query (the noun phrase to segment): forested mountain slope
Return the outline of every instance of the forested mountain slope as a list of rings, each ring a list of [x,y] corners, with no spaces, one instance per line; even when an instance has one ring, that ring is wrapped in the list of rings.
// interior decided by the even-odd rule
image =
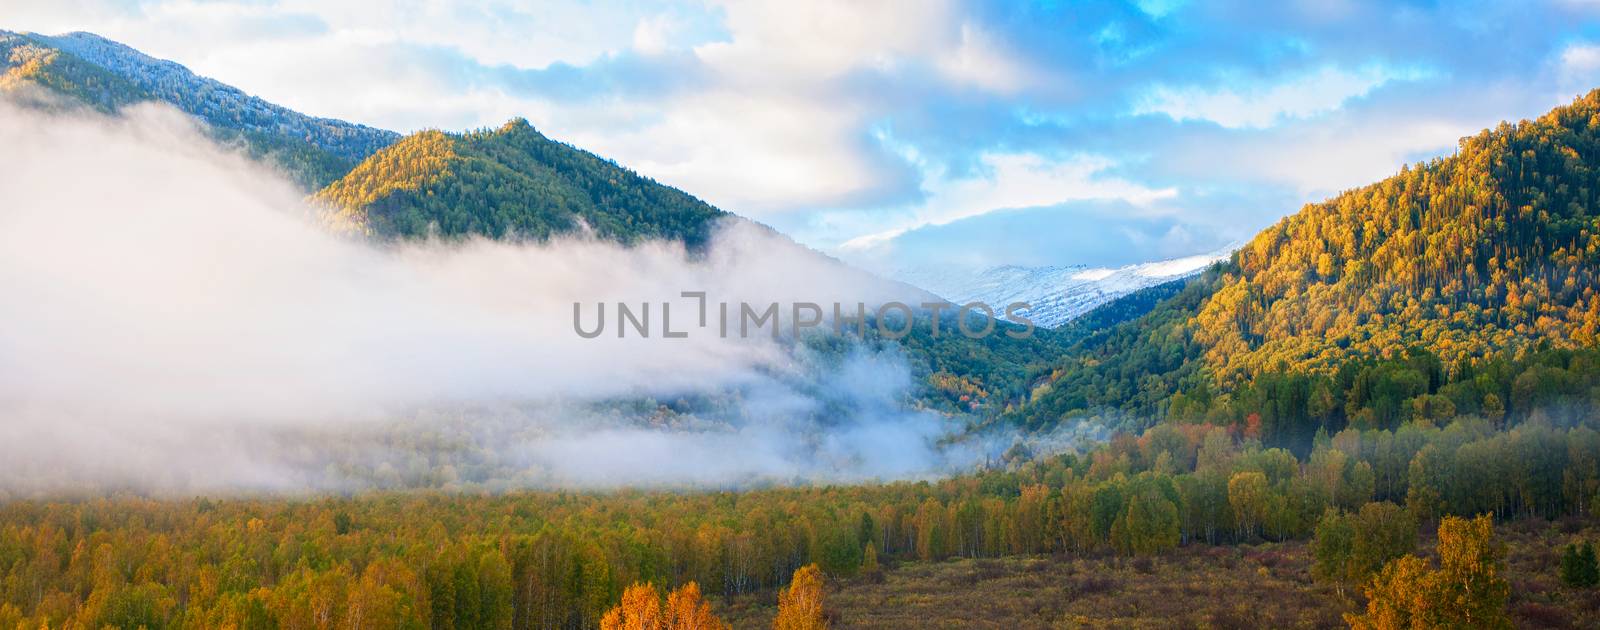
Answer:
[[[1456,154],[1411,167],[1382,182],[1351,190],[1285,218],[1142,318],[1089,338],[1035,390],[1023,421],[1036,426],[1051,424],[1068,414],[1118,410],[1144,425],[1168,415],[1199,416],[1237,401],[1236,390],[1258,388],[1261,375],[1294,374],[1308,378],[1294,405],[1300,414],[1321,404],[1338,417],[1356,380],[1330,386],[1326,394],[1316,392],[1314,376],[1333,377],[1358,362],[1412,360],[1448,366],[1442,377],[1452,377],[1491,356],[1509,358],[1534,347],[1571,348],[1593,345],[1600,322],[1600,301],[1596,295],[1600,258],[1600,209],[1595,208],[1600,148],[1600,90],[1536,119],[1506,125],[1463,139]],[[1444,384],[1423,377],[1423,385],[1394,396],[1402,402],[1435,393]],[[1307,399],[1336,398],[1308,406]]]
[[[1600,157],[1600,90],[1535,120],[1505,124],[1462,141],[1458,154],[1405,170],[1389,179],[1310,206],[1259,235],[1237,255],[1238,268],[1194,318],[1196,337],[1207,347],[1206,359],[1224,379],[1245,376],[1284,361],[1292,367],[1327,368],[1353,352],[1390,353],[1417,342],[1430,346],[1446,363],[1544,339],[1561,346],[1592,344],[1600,321],[1600,304],[1595,295],[1600,249],[1600,210],[1595,204],[1600,185],[1595,161]]]
[[[422,237],[435,229],[440,236],[480,235],[495,238],[545,239],[551,235],[588,229],[600,237],[626,243],[657,237],[703,244],[716,218],[729,215],[680,190],[662,185],[591,153],[545,137],[520,118],[495,129],[456,134],[433,130],[413,134],[372,156],[315,196],[331,207],[327,214],[335,226],[384,238]]]
[[[237,88],[197,75],[177,63],[153,58],[129,47],[86,32],[50,36],[0,31],[0,92],[32,84],[104,112],[113,112],[129,105],[152,100],[168,103],[204,122],[219,141],[239,144],[253,156],[275,163],[307,190],[315,190],[344,174],[360,160],[400,138],[393,132],[331,119],[308,116],[244,93]]]

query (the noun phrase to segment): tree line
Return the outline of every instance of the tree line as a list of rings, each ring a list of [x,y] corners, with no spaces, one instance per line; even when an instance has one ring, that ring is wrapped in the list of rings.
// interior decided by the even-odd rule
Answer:
[[[1387,522],[1427,523],[1448,515],[1545,516],[1592,514],[1600,493],[1600,432],[1536,419],[1502,430],[1486,419],[1462,418],[1441,427],[1411,422],[1395,429],[1352,427],[1319,439],[1306,458],[1264,443],[1239,426],[1167,423],[1136,437],[1126,434],[1084,455],[1068,454],[934,482],[756,489],[741,491],[518,492],[503,494],[383,493],[343,498],[159,500],[133,497],[7,502],[0,509],[0,627],[291,627],[596,628],[636,582],[676,588],[693,581],[709,597],[771,592],[808,564],[836,577],[876,571],[880,562],[1048,553],[1153,555],[1187,543],[1217,544],[1302,538],[1346,528],[1353,545],[1393,549],[1370,534]]]

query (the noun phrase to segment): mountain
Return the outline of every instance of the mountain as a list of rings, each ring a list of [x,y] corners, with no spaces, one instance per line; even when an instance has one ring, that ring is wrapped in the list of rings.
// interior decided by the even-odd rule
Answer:
[[[330,209],[325,215],[336,228],[387,238],[417,237],[435,233],[442,236],[480,235],[495,238],[525,238],[540,240],[559,233],[587,231],[607,239],[628,243],[655,238],[678,240],[694,245],[705,242],[716,220],[729,215],[688,194],[656,182],[591,153],[546,138],[521,118],[495,129],[456,134],[433,130],[413,134],[376,153],[314,196]]]
[[[145,101],[162,101],[200,119],[220,142],[238,145],[253,156],[275,163],[306,190],[315,190],[343,175],[363,159],[400,138],[393,132],[331,119],[308,116],[271,103],[223,83],[196,75],[178,63],[155,59],[129,47],[89,33],[73,33],[57,36],[0,31],[0,91],[15,92],[26,86],[36,86],[74,102],[108,113]]]
[[[239,147],[257,159],[276,164],[305,188],[332,227],[382,240],[478,235],[491,238],[539,240],[562,233],[586,233],[625,244],[660,238],[681,241],[696,250],[719,224],[741,220],[684,192],[647,179],[607,159],[548,138],[519,118],[498,128],[459,133],[428,130],[407,136],[346,122],[303,115],[93,34],[77,33],[53,37],[0,31],[0,92],[31,105],[45,108],[84,107],[111,114],[144,102],[162,101],[198,118],[217,141]],[[1042,329],[1020,340],[998,332],[980,340],[952,333],[946,318],[943,334],[934,334],[928,311],[920,311],[908,336],[892,341],[873,334],[861,341],[876,346],[892,345],[907,357],[915,377],[926,385],[917,402],[950,411],[998,411],[1016,402],[1072,337]],[[835,263],[840,283],[866,274],[794,243],[793,247],[815,256],[820,269]],[[939,299],[915,287],[874,279],[912,304]],[[1020,329],[1002,321],[1000,331]],[[826,350],[835,354],[847,351],[840,345]]]
[[[684,192],[650,180],[599,156],[543,136],[525,120],[515,119],[496,129],[456,134],[434,130],[415,133],[378,152],[315,195],[329,224],[342,231],[369,235],[382,240],[477,235],[491,238],[540,240],[563,233],[587,233],[626,244],[648,239],[680,240],[694,248],[706,243],[716,226],[726,221],[748,221],[720,210]],[[1021,398],[1031,380],[1065,349],[1071,336],[1042,328],[1019,340],[1002,333],[1022,328],[1004,321],[998,324],[1000,332],[975,340],[957,333],[948,315],[936,335],[929,311],[918,309],[908,336],[892,341],[882,339],[871,325],[865,343],[893,345],[907,356],[916,377],[928,386],[921,402],[947,411],[995,413]],[[920,288],[878,279],[913,307],[940,298]],[[867,273],[795,244],[809,256],[838,266],[836,281]]]
[[[1008,265],[994,267],[976,272],[948,269],[921,269],[895,274],[896,278],[927,289],[957,304],[982,303],[1003,314],[1007,305],[1022,302],[1032,307],[1018,311],[1039,326],[1057,328],[1102,305],[1139,290],[1195,275],[1207,266],[1231,256],[1232,247],[1218,252],[1169,260],[1130,265],[1118,268],[1099,268],[1082,265],[1031,267]]]
[[[682,191],[654,181],[589,152],[547,138],[520,118],[496,128],[457,134],[434,130],[415,133],[377,152],[313,197],[324,206],[326,221],[336,229],[384,240],[477,235],[491,238],[541,240],[558,234],[585,233],[627,244],[649,239],[679,240],[694,248],[705,244],[720,223],[746,220],[718,209]],[[905,338],[886,340],[870,325],[864,342],[872,346],[892,345],[907,357],[915,376],[927,386],[919,403],[954,412],[998,412],[1024,396],[1029,382],[1066,348],[1071,336],[1042,328],[1019,340],[1002,333],[1022,330],[1020,326],[1000,321],[996,333],[975,340],[957,333],[949,315],[935,334],[929,311],[919,309]],[[881,279],[794,243],[793,247],[824,266],[838,269],[828,276],[838,283],[869,276],[912,306],[941,299],[921,288]],[[849,344],[835,338],[812,349],[838,355]]]
[[[1403,417],[1448,416],[1440,410],[1499,417],[1520,400],[1529,408],[1540,400],[1541,383],[1560,382],[1548,374],[1519,383],[1516,371],[1540,369],[1527,358],[1549,350],[1543,367],[1588,375],[1582,354],[1560,353],[1560,349],[1594,347],[1600,328],[1600,168],[1600,93],[1600,89],[1533,120],[1505,124],[1462,140],[1456,154],[1402,169],[1397,175],[1308,206],[1260,233],[1226,262],[1206,271],[1140,318],[1094,334],[1076,346],[1034,390],[1018,421],[1044,427],[1074,415],[1109,413],[1142,426],[1163,418],[1204,418],[1221,422],[1272,422],[1274,417],[1314,420],[1335,431],[1341,423],[1383,427]]]
[[[349,122],[306,116],[99,36],[83,33],[52,36],[0,31],[0,93],[38,108],[84,107],[111,114],[144,102],[165,102],[199,119],[215,139],[279,167],[307,190],[332,228],[381,240],[470,236],[538,241],[557,234],[584,233],[627,244],[652,239],[678,240],[698,250],[721,222],[742,220],[679,190],[656,182],[597,155],[545,137],[521,118],[497,128],[458,133],[430,130],[405,136]],[[918,309],[907,337],[884,340],[870,325],[867,345],[892,347],[907,358],[915,378],[924,385],[913,403],[952,412],[991,414],[1016,405],[1066,348],[1090,329],[1081,325],[1064,332],[1041,328],[1020,339],[1002,333],[1022,328],[1002,321],[994,334],[975,340],[953,332],[949,316],[935,335],[929,311]],[[1086,320],[1111,324],[1142,314],[1156,303],[1148,298],[1108,306]],[[879,280],[914,305],[939,298],[919,288]],[[838,280],[866,274],[807,249],[826,268],[829,261],[847,270]],[[840,345],[826,350],[838,354],[847,349]]]

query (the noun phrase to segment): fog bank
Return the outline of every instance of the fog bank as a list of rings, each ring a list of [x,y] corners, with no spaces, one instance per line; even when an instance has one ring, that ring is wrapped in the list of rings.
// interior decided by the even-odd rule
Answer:
[[[0,335],[0,491],[10,494],[126,488],[160,492],[290,491],[373,487],[699,485],[907,477],[939,473],[972,458],[934,447],[945,420],[907,407],[913,385],[904,360],[893,349],[860,347],[828,356],[762,336],[742,340],[694,330],[686,339],[581,337],[573,331],[573,303],[673,302],[674,329],[695,320],[695,301],[680,297],[682,291],[705,291],[712,302],[919,302],[925,296],[845,267],[758,226],[736,220],[722,226],[703,256],[660,242],[627,247],[576,237],[540,245],[479,240],[376,245],[328,234],[283,177],[211,143],[183,115],[162,106],[139,106],[116,118],[45,113],[0,102]]]

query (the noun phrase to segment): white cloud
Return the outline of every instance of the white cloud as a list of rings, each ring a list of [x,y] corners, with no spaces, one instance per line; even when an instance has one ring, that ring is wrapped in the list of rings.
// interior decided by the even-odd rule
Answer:
[[[624,156],[623,163],[644,173],[704,197],[720,207],[751,216],[784,210],[796,203],[823,203],[841,200],[881,185],[881,168],[861,146],[857,131],[865,112],[847,103],[830,104],[817,99],[800,99],[759,91],[745,92],[717,89],[674,96],[633,117],[631,128],[596,127],[574,118],[584,106],[554,106],[544,117],[552,134],[606,156]],[[622,103],[609,109],[627,108]]]
[[[1586,43],[1582,44],[1573,44],[1563,49],[1560,55],[1560,59],[1564,70],[1571,72],[1586,73],[1600,69],[1600,46]]]
[[[1147,163],[1148,171],[1188,180],[1238,182],[1248,186],[1288,187],[1304,202],[1313,202],[1348,188],[1378,181],[1395,173],[1403,164],[1448,153],[1460,139],[1496,122],[1495,117],[1477,112],[1460,111],[1453,113],[1343,113],[1313,120],[1292,121],[1267,130],[1235,132],[1216,131],[1175,137]],[[1240,217],[1292,212],[1294,205],[1280,208],[1240,208]],[[1496,106],[1484,104],[1503,99],[1485,92],[1477,109],[1496,111]]]
[[[787,3],[721,2],[726,28],[730,36],[728,40],[703,44],[695,49],[698,56],[730,81],[741,86],[763,85],[791,89],[821,87],[816,84],[860,68],[892,68],[942,48],[959,36],[956,9],[948,0],[921,1],[909,0],[867,3],[825,0],[817,2]]]
[[[858,256],[911,230],[921,227],[941,225],[999,210],[1036,207],[1086,200],[1120,200],[1139,205],[1174,197],[1177,190],[1169,188],[1156,189],[1103,174],[1114,162],[1104,157],[1080,155],[1061,160],[1051,160],[1032,153],[985,153],[978,158],[983,167],[974,176],[955,178],[936,173],[925,186],[926,202],[891,220],[893,225],[846,241],[838,248]]]
[[[1179,121],[1199,120],[1212,122],[1226,128],[1265,128],[1285,120],[1309,118],[1337,110],[1348,100],[1362,96],[1391,81],[1411,81],[1426,77],[1428,73],[1419,69],[1396,68],[1381,64],[1371,64],[1354,70],[1328,66],[1276,82],[1247,87],[1232,87],[1241,83],[1236,77],[1224,82],[1228,87],[1184,87],[1154,86],[1134,106],[1132,114],[1163,114]]]
[[[1580,92],[1592,89],[1600,78],[1600,45],[1588,42],[1575,42],[1560,50],[1556,59],[1556,72],[1562,92]]]
[[[969,22],[961,24],[959,45],[942,56],[937,65],[945,75],[957,82],[969,84],[995,93],[1013,93],[1028,87],[1039,80],[1035,71],[1002,50],[999,43],[994,36],[978,25]]]
[[[693,50],[715,83],[693,94],[676,95],[659,104],[660,114],[650,123],[621,135],[609,129],[564,127],[556,115],[552,124],[603,151],[627,159],[642,171],[695,192],[724,207],[758,217],[790,209],[846,205],[896,184],[878,152],[862,136],[872,117],[883,114],[875,104],[853,99],[836,88],[833,82],[857,70],[892,72],[920,63],[928,64],[950,83],[1007,93],[1026,87],[1037,75],[1000,49],[994,39],[943,2],[810,2],[806,3],[730,3],[723,5],[730,39],[700,45]]]
[[[665,52],[671,48],[676,36],[684,26],[677,18],[669,14],[657,14],[640,20],[636,25],[633,32],[632,48],[637,52],[647,55],[655,55]]]
[[[1010,93],[1040,79],[1038,73],[1002,50],[996,39],[944,2],[888,2],[734,3],[721,4],[728,39],[698,45],[692,50],[712,82],[700,89],[664,96],[649,104],[615,102],[536,105],[531,119],[555,135],[621,161],[649,175],[692,192],[721,207],[759,218],[797,209],[850,205],[896,185],[904,170],[896,171],[862,133],[874,116],[883,114],[877,104],[852,98],[835,86],[835,80],[861,70],[891,72],[922,62],[952,84]],[[617,118],[598,125],[591,121],[605,112],[619,112]]]

